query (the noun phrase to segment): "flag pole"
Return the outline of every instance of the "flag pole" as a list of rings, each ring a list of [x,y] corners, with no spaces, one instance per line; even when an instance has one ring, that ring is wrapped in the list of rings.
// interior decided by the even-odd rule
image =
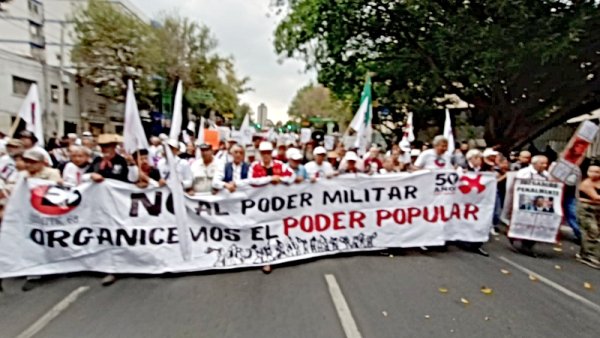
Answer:
[[[13,138],[16,136],[14,135],[18,127],[21,120],[21,118],[17,116],[16,116],[14,121],[10,129],[9,134]]]

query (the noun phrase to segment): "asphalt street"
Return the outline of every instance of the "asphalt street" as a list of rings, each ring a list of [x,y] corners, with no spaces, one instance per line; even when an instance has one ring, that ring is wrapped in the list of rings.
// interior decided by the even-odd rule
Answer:
[[[485,246],[492,256],[488,258],[450,247],[447,252],[421,252],[417,250],[394,250],[384,253],[336,256],[276,267],[271,275],[265,275],[256,269],[188,275],[152,276],[125,276],[109,287],[100,286],[100,276],[91,274],[54,277],[26,294],[20,290],[23,278],[4,281],[4,292],[0,294],[0,337],[340,337],[597,337],[600,333],[600,272],[574,261],[576,246],[565,240],[561,246],[537,245],[543,257],[531,258],[515,253],[503,237],[497,237]],[[336,298],[332,278],[339,287],[341,298]],[[482,292],[482,287],[489,289],[487,294]]]

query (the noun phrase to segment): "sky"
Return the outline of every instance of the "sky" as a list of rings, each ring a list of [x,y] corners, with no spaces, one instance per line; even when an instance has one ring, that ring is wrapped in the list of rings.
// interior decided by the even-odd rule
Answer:
[[[146,16],[155,17],[162,11],[170,12],[176,11],[183,16],[188,17],[208,26],[219,42],[218,53],[234,57],[238,75],[251,77],[249,85],[254,90],[241,96],[241,102],[250,104],[255,114],[260,103],[266,103],[268,110],[268,118],[275,122],[280,121],[287,122],[287,113],[288,107],[297,90],[315,79],[314,73],[305,74],[304,63],[298,60],[285,59],[281,64],[273,46],[273,33],[281,17],[274,16],[274,10],[269,7],[270,0],[130,0],[143,11]]]

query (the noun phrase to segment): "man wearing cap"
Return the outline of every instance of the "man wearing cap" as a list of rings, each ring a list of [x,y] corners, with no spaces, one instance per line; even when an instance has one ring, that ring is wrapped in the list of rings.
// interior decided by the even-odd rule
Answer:
[[[218,191],[219,190],[226,189],[231,192],[235,191],[237,187],[245,185],[248,178],[249,169],[250,165],[248,163],[244,162],[245,156],[244,148],[237,144],[235,144],[229,149],[233,160],[225,163],[221,162],[222,166],[221,165],[222,170],[219,170],[215,175],[212,182],[212,188]]]
[[[25,151],[23,155],[23,158],[26,164],[25,170],[23,173],[25,178],[26,177],[34,178],[52,181],[56,183],[62,183],[62,179],[60,173],[57,169],[49,168],[46,164],[45,158],[45,154],[38,149],[33,148]]]
[[[139,174],[137,166],[131,157],[125,158],[117,153],[116,150],[117,144],[121,142],[120,137],[115,134],[101,134],[98,139],[98,143],[100,146],[102,153],[102,157],[97,158],[92,162],[90,170],[91,174],[91,179],[95,182],[101,182],[105,179],[112,179],[130,183],[134,183],[138,181]]]
[[[295,182],[300,183],[310,178],[306,170],[304,165],[301,164],[303,156],[299,149],[293,148],[289,148],[286,152],[286,157],[288,160],[288,165],[294,172],[296,176]]]
[[[174,139],[170,139],[165,143],[172,151],[174,160],[177,161],[176,165],[177,173],[182,183],[183,188],[187,191],[192,188],[193,177],[190,165],[188,161],[179,157],[180,150],[179,147],[179,141]],[[157,168],[160,174],[160,178],[166,181],[170,175],[170,167],[167,158],[163,157],[158,161]]]
[[[486,148],[483,153],[483,161],[481,169],[483,171],[493,171],[495,170],[497,165],[496,164],[497,157],[500,153],[492,148]]]
[[[330,163],[334,171],[335,171],[338,169],[339,163],[339,154],[335,151],[329,151],[327,154],[327,162]]]
[[[325,157],[327,153],[326,149],[321,146],[315,148],[313,152],[314,160],[310,162],[305,165],[306,170],[309,177],[312,181],[313,180],[321,177],[330,178],[336,175],[335,171],[330,163],[325,161]]]
[[[363,164],[359,156],[353,151],[348,151],[342,160],[340,164],[340,174],[362,173],[364,169]]]
[[[429,149],[425,150],[419,155],[414,164],[415,169],[441,170],[448,169],[453,169],[452,160],[451,155],[447,153],[448,147],[448,139],[443,136],[439,135],[433,139],[433,149]]]
[[[53,166],[53,162],[48,152],[42,147],[37,144],[38,140],[36,136],[31,132],[27,130],[22,130],[19,134],[17,138],[21,141],[25,150],[34,149],[34,148],[38,150],[44,154],[45,160],[49,166]]]
[[[62,175],[65,185],[76,186],[91,179],[91,175],[90,171],[91,167],[91,151],[85,147],[76,145],[72,145],[69,149],[69,154],[70,160],[64,167]]]
[[[273,184],[284,183],[292,184],[295,180],[295,175],[291,169],[284,163],[278,160],[274,160],[272,155],[273,149],[272,142],[264,141],[259,144],[259,150],[261,158],[253,163],[250,167],[249,176],[252,184],[257,185],[265,185],[271,183]]]
[[[196,193],[207,193],[211,192],[213,179],[219,169],[219,166],[223,164],[214,158],[212,146],[206,143],[200,145],[201,154],[201,158],[193,162],[191,166],[191,170],[193,178],[193,191]]]

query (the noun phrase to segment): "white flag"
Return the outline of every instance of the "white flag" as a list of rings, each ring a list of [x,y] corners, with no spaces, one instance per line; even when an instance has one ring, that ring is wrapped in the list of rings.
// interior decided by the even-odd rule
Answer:
[[[171,139],[179,140],[179,135],[181,131],[181,127],[183,119],[182,104],[183,97],[182,88],[182,81],[180,80],[177,86],[176,93],[173,106],[173,113],[171,123],[171,127],[169,137]]]
[[[448,141],[448,149],[447,153],[449,154],[453,154],[455,149],[455,144],[452,126],[451,123],[450,114],[448,109],[446,109],[445,112],[445,121],[443,135]]]
[[[197,139],[196,144],[199,145],[204,143],[205,141],[205,135],[204,131],[205,125],[205,118],[201,116],[200,121],[197,135]]]
[[[357,148],[360,155],[366,153],[368,147],[372,136],[372,108],[371,85],[370,76],[365,83],[361,97],[360,106],[352,121],[349,126],[351,128],[356,132],[356,138],[353,146]]]
[[[44,146],[43,122],[42,119],[42,109],[38,92],[37,84],[33,83],[31,85],[27,95],[20,108],[18,116],[25,121],[27,130],[33,133],[37,137],[39,146]]]
[[[195,122],[193,121],[189,121],[186,129],[184,130],[182,135],[184,143],[187,145],[191,140],[190,135],[188,132],[188,131],[192,131],[192,133],[195,129]]]
[[[173,206],[179,237],[180,248],[182,256],[185,261],[189,261],[191,258],[191,247],[189,239],[189,232],[187,218],[186,203],[183,188],[177,167],[177,161],[169,146],[165,144],[164,147],[169,167],[169,175],[167,179],[167,185],[171,192],[173,201]]]
[[[253,127],[251,126],[250,125],[250,118],[249,114],[246,114],[240,128],[240,132],[242,133],[243,145],[248,145],[252,143],[252,137],[255,131]]]
[[[125,149],[128,153],[132,153],[140,149],[148,149],[149,145],[142,125],[138,108],[134,92],[133,82],[129,79],[128,84],[125,107],[124,128],[124,136],[123,140]]]

